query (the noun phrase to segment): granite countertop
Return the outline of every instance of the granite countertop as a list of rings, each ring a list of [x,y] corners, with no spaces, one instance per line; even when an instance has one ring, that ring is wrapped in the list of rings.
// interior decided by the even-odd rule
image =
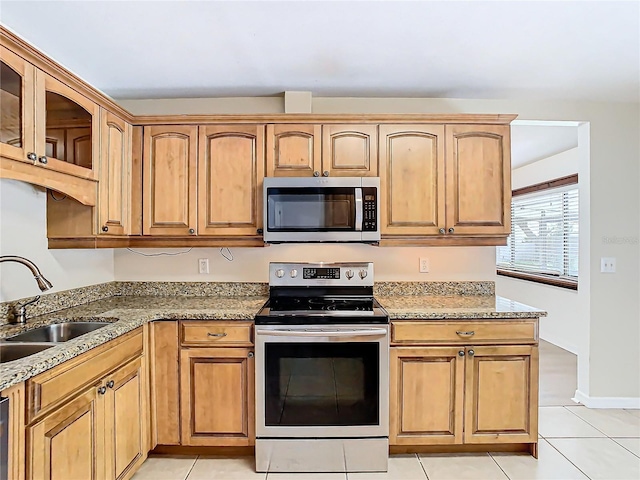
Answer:
[[[135,329],[148,322],[161,319],[178,320],[182,319],[221,320],[252,320],[266,300],[267,296],[219,296],[197,297],[171,296],[115,296],[30,319],[27,325],[10,325],[0,326],[0,340],[40,326],[69,321],[91,321],[106,322],[110,325],[25,358],[0,364],[0,391],[26,380],[96,347]],[[451,318],[482,319],[533,318],[545,316],[545,312],[505,298],[491,295],[379,295],[375,296],[388,312],[391,319],[442,319]]]

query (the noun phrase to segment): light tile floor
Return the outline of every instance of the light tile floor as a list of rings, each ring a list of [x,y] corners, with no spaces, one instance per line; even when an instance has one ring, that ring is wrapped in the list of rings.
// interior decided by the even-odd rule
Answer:
[[[540,342],[540,359],[539,460],[525,454],[494,453],[486,454],[442,454],[394,455],[390,457],[388,473],[310,474],[255,473],[253,457],[150,456],[132,480],[394,480],[489,480],[493,479],[508,480],[542,479],[549,480],[598,479],[616,480],[640,478],[640,410],[593,410],[577,404],[571,400],[576,388],[576,363],[574,355],[546,342]]]

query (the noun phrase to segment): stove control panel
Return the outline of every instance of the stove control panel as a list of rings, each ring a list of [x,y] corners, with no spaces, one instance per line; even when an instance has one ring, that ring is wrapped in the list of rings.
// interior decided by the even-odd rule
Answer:
[[[275,286],[373,286],[374,282],[373,275],[373,262],[346,262],[342,263],[269,263],[269,286]]]

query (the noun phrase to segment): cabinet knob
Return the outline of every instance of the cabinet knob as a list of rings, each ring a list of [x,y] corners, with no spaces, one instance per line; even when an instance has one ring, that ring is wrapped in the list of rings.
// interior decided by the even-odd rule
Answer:
[[[475,350],[471,349],[468,351],[469,356],[473,356],[475,352],[473,351]]]
[[[111,380],[106,384],[107,387],[112,389],[114,386],[114,382],[115,381]]]
[[[254,352],[249,352],[248,354],[248,358],[254,358]]]
[[[446,232],[444,228],[440,228],[439,231],[440,234],[445,234]]]
[[[260,235],[264,234],[263,233],[263,229],[262,228],[258,228],[257,230],[257,234]]]
[[[108,230],[108,225],[107,227],[106,225],[102,227],[102,231],[104,232],[108,232],[109,228]]]
[[[47,164],[48,162],[48,158],[45,156],[40,156],[38,159],[39,162],[43,164]]]
[[[329,171],[325,171],[327,170],[323,171],[323,175],[324,177],[328,177],[329,175]]]
[[[460,357],[464,357],[465,355],[465,354],[464,350],[460,350],[458,353],[458,354]]]
[[[102,387],[99,387],[97,391],[98,391],[98,394],[103,395],[106,393],[106,387],[104,386],[100,386]]]
[[[448,233],[454,233],[454,228],[452,227],[448,229]]]
[[[313,174],[314,177],[319,177],[320,173],[318,171],[314,171]]]
[[[195,230],[192,228],[189,229],[189,234],[195,234]]]
[[[36,161],[38,157],[37,156],[34,152],[29,152],[27,155],[27,159],[34,162]]]

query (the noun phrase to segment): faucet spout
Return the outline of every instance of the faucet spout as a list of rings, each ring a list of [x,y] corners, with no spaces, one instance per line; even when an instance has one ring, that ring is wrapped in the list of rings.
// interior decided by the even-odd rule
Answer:
[[[52,283],[43,276],[40,271],[38,267],[31,261],[23,257],[17,256],[0,256],[0,262],[13,262],[20,263],[24,265],[29,268],[33,275],[41,291],[45,291],[50,289],[53,287]]]

